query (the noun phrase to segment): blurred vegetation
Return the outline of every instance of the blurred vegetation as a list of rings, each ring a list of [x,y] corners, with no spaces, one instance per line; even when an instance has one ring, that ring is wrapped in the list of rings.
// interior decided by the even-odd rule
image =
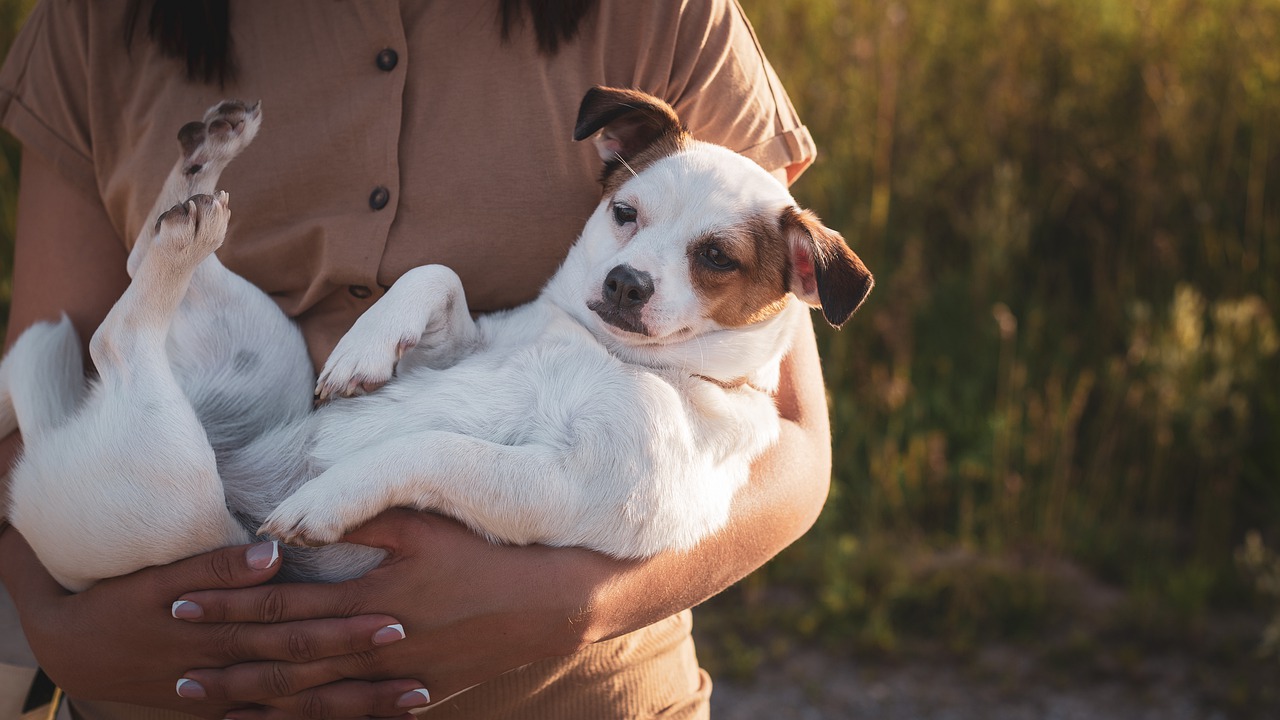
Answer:
[[[1231,558],[1250,530],[1273,547],[1280,538],[1280,359],[1275,313],[1280,295],[1280,0],[741,0],[767,53],[820,147],[820,159],[794,187],[797,196],[845,234],[878,278],[872,297],[841,333],[821,331],[834,431],[835,475],[830,499],[816,529],[718,606],[777,613],[777,586],[801,592],[786,621],[837,644],[893,650],[903,638],[925,633],[962,648],[979,637],[1016,637],[1041,632],[1076,595],[1100,587],[1122,593],[1110,615],[1142,636],[1194,634],[1210,608],[1248,606],[1251,587]],[[1083,568],[1091,582],[1055,569]]]
[[[741,0],[769,56],[820,147],[821,157],[794,188],[798,197],[846,235],[878,278],[872,298],[842,333],[820,331],[834,428],[835,475],[829,503],[816,528],[776,561],[722,597],[705,617],[731,651],[721,662],[749,669],[764,651],[738,634],[785,621],[789,633],[823,638],[834,646],[892,651],[912,637],[930,636],[960,650],[990,638],[1036,637],[1075,606],[1089,607],[1142,638],[1193,635],[1211,611],[1280,599],[1253,589],[1267,547],[1280,543],[1280,358],[1275,312],[1280,296],[1280,0]],[[13,225],[15,145],[0,137],[0,235],[7,278]],[[28,0],[0,0],[0,43],[8,43]]]
[[[0,337],[2,337],[8,313],[11,284],[14,230],[16,219],[16,199],[20,146],[8,133],[0,132]],[[0,57],[5,57],[22,20],[36,0],[0,0]]]
[[[1259,592],[1271,600],[1275,606],[1275,613],[1264,631],[1262,644],[1259,648],[1259,656],[1280,656],[1280,555],[1265,546],[1258,532],[1250,532],[1246,538],[1246,542],[1237,552],[1237,561],[1245,573],[1253,578]]]

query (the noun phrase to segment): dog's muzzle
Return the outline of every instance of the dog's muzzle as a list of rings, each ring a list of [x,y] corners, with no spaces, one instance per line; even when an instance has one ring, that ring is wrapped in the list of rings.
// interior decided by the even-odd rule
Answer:
[[[645,335],[650,333],[640,318],[644,306],[654,293],[654,284],[651,276],[628,265],[621,265],[614,268],[607,274],[601,289],[601,299],[588,303],[588,307],[609,324],[629,332]]]

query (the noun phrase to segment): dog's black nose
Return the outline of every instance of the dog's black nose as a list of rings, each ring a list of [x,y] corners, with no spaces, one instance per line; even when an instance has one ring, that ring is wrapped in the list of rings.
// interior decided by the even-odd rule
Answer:
[[[637,308],[644,305],[654,293],[654,285],[650,275],[636,270],[628,265],[621,265],[612,269],[605,278],[603,285],[603,294],[606,301],[623,310]]]

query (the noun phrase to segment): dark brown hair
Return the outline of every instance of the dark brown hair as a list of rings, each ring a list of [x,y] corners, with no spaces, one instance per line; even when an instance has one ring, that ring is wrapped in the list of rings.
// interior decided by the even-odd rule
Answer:
[[[124,36],[126,47],[131,47],[135,31],[145,15],[148,38],[159,45],[164,55],[185,61],[187,78],[192,81],[223,85],[236,74],[230,34],[230,0],[129,0],[125,15]],[[581,22],[599,0],[500,0],[498,8],[503,42],[508,42],[514,29],[528,18],[532,22],[539,49],[545,56],[553,56],[562,44],[576,38]]]
[[[555,55],[561,42],[569,42],[576,37],[581,21],[596,4],[596,0],[500,0],[499,15],[500,13],[502,40],[509,40],[512,28],[524,19],[526,10],[532,19],[540,51],[547,56]]]
[[[164,55],[185,61],[188,80],[222,85],[236,74],[230,46],[230,13],[229,0],[129,0],[124,27],[125,47],[131,46],[135,30],[142,18],[144,5],[149,5],[146,22],[148,37],[159,45]]]

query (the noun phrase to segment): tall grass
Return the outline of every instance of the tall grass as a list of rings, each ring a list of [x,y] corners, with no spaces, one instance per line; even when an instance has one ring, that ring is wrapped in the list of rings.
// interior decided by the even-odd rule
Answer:
[[[835,435],[835,486],[819,526],[754,583],[799,585],[815,600],[800,618],[808,626],[889,646],[918,615],[911,612],[923,592],[963,630],[1015,607],[1048,607],[1051,598],[1035,597],[1034,562],[1009,577],[961,572],[950,578],[902,567],[911,547],[982,557],[1033,556],[1071,559],[1128,592],[1143,623],[1194,620],[1212,601],[1239,598],[1243,587],[1231,557],[1250,528],[1274,543],[1280,528],[1280,373],[1275,315],[1280,284],[1280,1],[1255,0],[742,0],[762,43],[820,146],[822,156],[794,190],[848,237],[878,277],[872,300],[841,334],[821,333]]]
[[[16,195],[20,152],[18,143],[6,133],[0,131],[0,338],[7,321],[11,288],[13,242],[16,219]],[[35,0],[0,0],[0,57],[5,56],[22,21]]]

